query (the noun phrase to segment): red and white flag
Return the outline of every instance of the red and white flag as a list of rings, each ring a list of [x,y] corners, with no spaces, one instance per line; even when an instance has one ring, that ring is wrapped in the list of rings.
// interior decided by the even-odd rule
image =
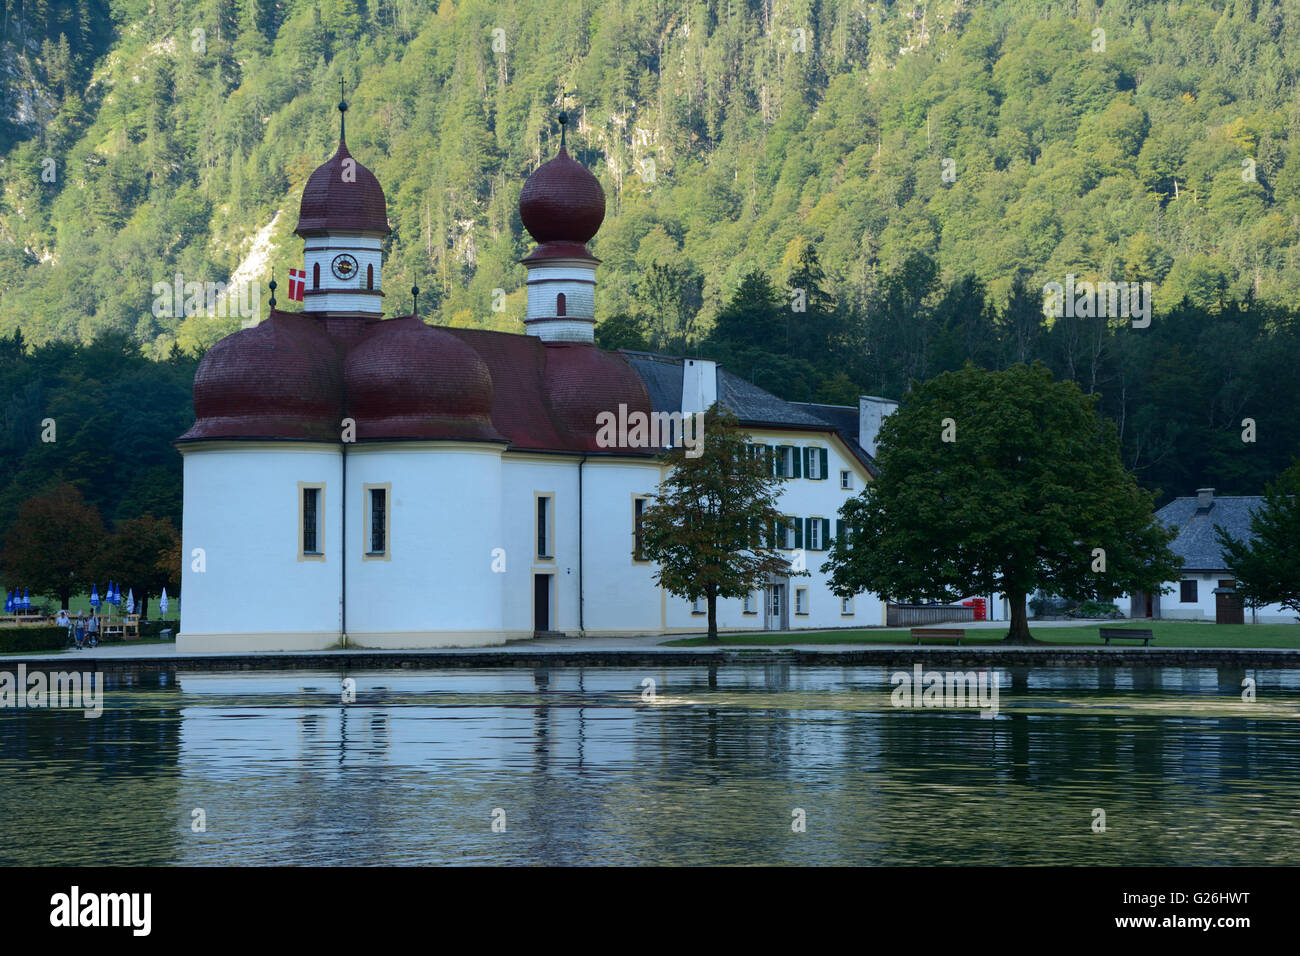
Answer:
[[[304,300],[306,274],[304,270],[289,269],[289,300],[303,302]]]

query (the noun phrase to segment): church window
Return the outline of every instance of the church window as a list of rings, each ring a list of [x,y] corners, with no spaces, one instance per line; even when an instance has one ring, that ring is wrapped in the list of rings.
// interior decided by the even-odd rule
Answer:
[[[634,552],[633,556],[635,561],[646,561],[644,550],[643,517],[647,499],[642,497],[636,497],[634,501]]]
[[[299,483],[300,495],[300,549],[299,556],[303,559],[321,560],[323,556],[323,528],[321,519],[324,485]]]
[[[370,541],[369,554],[374,555],[384,554],[387,549],[387,488],[369,488],[370,504]]]
[[[556,315],[561,317],[566,316],[566,297],[564,293],[558,293],[556,300]]]
[[[320,263],[313,264],[313,289],[320,289]]]
[[[536,538],[537,546],[536,557],[540,559],[553,559],[553,498],[549,495],[536,495]]]
[[[367,290],[371,290],[374,288],[373,281],[373,264],[367,264],[367,277],[366,286]]]

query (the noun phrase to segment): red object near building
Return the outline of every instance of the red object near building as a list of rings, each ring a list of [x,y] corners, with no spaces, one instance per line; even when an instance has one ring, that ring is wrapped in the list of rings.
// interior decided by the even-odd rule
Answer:
[[[985,598],[975,598],[961,602],[963,606],[973,608],[973,618],[977,621],[983,621],[987,619],[987,603]]]

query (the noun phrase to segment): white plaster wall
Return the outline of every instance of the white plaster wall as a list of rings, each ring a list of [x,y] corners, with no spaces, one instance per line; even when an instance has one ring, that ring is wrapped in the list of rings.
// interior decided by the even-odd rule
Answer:
[[[304,253],[307,292],[312,292],[313,266],[319,263],[321,272],[320,290],[327,291],[326,295],[307,295],[304,303],[312,311],[345,311],[382,312],[382,299],[379,294],[382,287],[382,259],[381,240],[376,238],[349,236],[312,237],[306,241]],[[358,262],[357,274],[347,280],[341,280],[332,273],[331,265],[335,257],[344,253],[351,254]],[[367,266],[372,266],[374,271],[373,291],[365,289]]]
[[[1203,620],[1214,621],[1216,617],[1216,596],[1212,593],[1218,586],[1218,581],[1232,578],[1231,572],[1215,573],[1187,573],[1177,580],[1165,583],[1164,587],[1171,589],[1160,595],[1160,618],[1174,620]],[[1252,619],[1252,610],[1248,607],[1243,610],[1245,623],[1295,623],[1297,615],[1280,605],[1274,604],[1257,609]],[[1196,602],[1182,603],[1180,599],[1180,581],[1193,579],[1198,581]],[[1131,597],[1126,596],[1123,607],[1127,607]]]
[[[584,561],[585,627],[588,634],[634,634],[655,633],[661,629],[662,613],[661,591],[654,583],[655,564],[634,560],[635,497],[650,497],[656,491],[662,471],[658,464],[595,458],[584,464]]]
[[[540,338],[545,341],[562,342],[579,342],[590,343],[594,341],[594,321],[587,319],[551,319],[526,320],[526,334]]]
[[[566,297],[566,316],[594,319],[594,273],[592,269],[579,267],[534,267],[529,269],[526,287],[526,319],[556,316],[556,295],[563,292]]]
[[[340,491],[340,453],[328,445],[248,443],[244,446],[185,446],[182,545],[182,602],[178,650],[204,635],[276,635],[261,642],[284,647],[327,647],[339,641],[341,556]],[[325,488],[321,517],[325,561],[299,560],[299,482],[322,482]],[[206,571],[193,570],[195,548],[203,548]]]
[[[347,455],[348,515],[347,624],[349,645],[378,647],[463,646],[503,643],[503,574],[492,572],[492,549],[501,543],[501,445],[415,442],[349,446]],[[367,558],[371,517],[367,485],[391,484],[386,559]]]
[[[502,523],[500,537],[507,555],[507,572],[503,575],[502,618],[504,627],[509,631],[531,636],[533,629],[533,572],[553,572],[551,630],[578,632],[578,520],[577,509],[578,457],[554,457],[546,461],[540,457],[507,453],[502,457],[501,504]],[[547,560],[536,557],[536,516],[534,492],[553,494],[554,523],[553,558]]]

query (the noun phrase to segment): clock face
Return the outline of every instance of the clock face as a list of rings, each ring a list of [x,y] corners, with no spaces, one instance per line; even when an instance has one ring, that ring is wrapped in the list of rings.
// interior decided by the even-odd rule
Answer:
[[[333,259],[331,267],[334,276],[341,280],[348,280],[352,278],[357,274],[358,268],[357,260],[351,254],[340,254]]]

